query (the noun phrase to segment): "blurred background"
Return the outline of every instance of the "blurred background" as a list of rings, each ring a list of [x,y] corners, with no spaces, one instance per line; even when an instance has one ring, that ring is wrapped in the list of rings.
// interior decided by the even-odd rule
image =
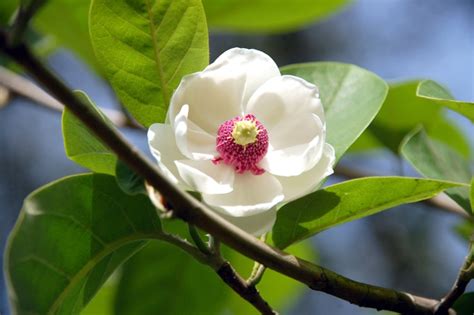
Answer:
[[[474,0],[355,0],[330,17],[290,33],[267,35],[242,35],[231,32],[211,32],[211,61],[228,48],[237,47],[255,48],[266,52],[280,65],[313,61],[335,61],[355,64],[374,72],[390,82],[412,79],[433,79],[449,88],[458,100],[474,101]],[[318,256],[319,264],[356,280],[438,298],[449,289],[466,252],[467,244],[452,230],[461,221],[458,217],[439,211],[424,204],[418,203],[396,208],[371,217],[328,230],[312,238],[310,242]],[[22,97],[14,97],[0,111],[0,255],[3,255],[3,247],[20,210],[24,198],[33,190],[55,179],[84,170],[66,158],[62,142],[60,114],[37,105]],[[65,49],[57,49],[46,58],[50,65],[72,88],[85,90],[98,105],[105,107],[119,108],[118,102],[108,84],[73,53]],[[363,309],[336,298],[300,287],[298,296],[281,314],[374,314],[374,310]],[[413,171],[388,150],[378,149],[370,152],[347,155],[341,164],[370,174],[413,175]],[[449,119],[456,122],[470,140],[471,153],[474,146],[474,126],[466,120],[452,113],[448,113]],[[146,153],[146,135],[141,131],[124,129],[125,135]],[[0,273],[0,315],[9,314],[3,277]],[[344,179],[333,176],[328,184]]]

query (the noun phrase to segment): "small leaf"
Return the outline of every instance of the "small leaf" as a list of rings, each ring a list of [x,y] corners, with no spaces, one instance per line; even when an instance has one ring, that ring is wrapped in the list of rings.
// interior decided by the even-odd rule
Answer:
[[[117,160],[115,172],[117,182],[120,188],[126,193],[132,195],[143,194],[147,194],[145,187],[145,182],[143,178],[137,174],[121,161]]]
[[[163,122],[172,94],[184,75],[201,70],[208,64],[209,56],[207,23],[201,1],[197,0],[139,0],[135,1],[119,0],[93,0],[90,12],[90,30],[92,43],[98,60],[108,78],[123,104],[138,121],[147,127],[156,122]]]
[[[68,177],[44,186],[27,197],[17,223],[9,239],[6,251],[6,269],[11,304],[15,314],[77,314],[89,301],[112,272],[124,261],[145,245],[146,240],[161,230],[160,221],[149,199],[144,196],[130,196],[123,193],[117,185],[113,177],[101,174],[87,174]]]
[[[388,86],[381,78],[368,71],[353,65],[327,62],[320,62],[285,66],[281,69],[282,73],[298,76],[314,84],[319,88],[320,94],[325,111],[327,127],[327,140],[335,149],[338,160],[367,127],[378,112],[387,94]]]
[[[113,175],[115,174],[115,170],[116,156],[103,144],[89,130],[69,109],[65,108],[62,118],[62,128],[64,140],[64,144],[67,157],[78,164],[97,173],[103,173]],[[102,117],[106,124],[113,125],[108,119],[97,107],[83,91],[75,91],[75,94],[86,104],[87,104]]]
[[[474,235],[474,221],[469,220],[465,220],[454,226],[454,230],[456,233],[463,241],[470,242],[471,237]]]
[[[278,32],[295,30],[307,24],[325,17],[340,9],[350,1],[346,0],[320,0],[316,3],[312,0],[287,1],[283,0],[254,0],[250,1],[232,0],[204,0],[203,2],[210,27],[220,29],[243,32]]]
[[[461,185],[456,183],[433,180],[403,177],[368,177],[348,181],[330,186],[287,204],[278,211],[276,224],[273,229],[273,241],[276,246],[283,248],[334,226],[365,217],[402,204],[420,201],[434,196],[445,189]]]
[[[463,115],[469,119],[474,123],[474,103],[454,100],[454,99],[450,92],[442,86],[435,82],[430,80],[426,80],[419,83],[417,90],[417,96],[421,98],[429,100],[434,103],[439,104],[446,107],[451,109]]]
[[[97,68],[97,61],[94,55],[89,36],[89,31],[87,18],[90,6],[90,1],[78,0],[56,0],[52,1],[46,1],[45,5],[34,18],[33,24],[36,30],[37,30],[45,35],[54,37],[54,41],[59,45],[70,49],[90,65]]]
[[[474,292],[470,292],[462,295],[455,303],[453,307],[457,313],[457,315],[473,315],[474,313]]]
[[[472,174],[469,163],[456,152],[445,145],[429,138],[423,129],[418,128],[406,137],[401,146],[401,155],[406,158],[416,170],[426,177],[437,179],[446,180],[469,184],[471,180]],[[446,193],[455,201],[470,214],[469,187],[458,187],[447,190]]]
[[[422,124],[430,136],[448,145],[460,153],[464,156],[468,156],[470,152],[469,144],[462,132],[457,125],[445,117],[442,106],[435,104],[425,99],[420,98],[416,96],[416,91],[420,81],[407,81],[389,85],[390,89],[381,109],[371,124],[351,148],[352,151],[364,149],[366,150],[384,146],[392,151],[393,153],[398,154],[400,144],[406,135],[414,129],[418,125]]]

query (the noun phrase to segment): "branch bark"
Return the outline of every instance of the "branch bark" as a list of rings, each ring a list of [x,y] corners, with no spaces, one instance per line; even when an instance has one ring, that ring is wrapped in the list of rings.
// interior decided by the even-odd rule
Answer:
[[[450,291],[446,295],[438,304],[435,308],[435,315],[443,315],[447,313],[447,312],[461,296],[465,292],[466,288],[469,283],[474,277],[474,235],[471,238],[469,253],[466,257],[464,262],[452,287]]]
[[[156,165],[143,156],[139,151],[126,141],[124,137],[116,130],[103,123],[102,119],[70,91],[68,87],[44,66],[30,51],[23,43],[14,47],[8,45],[5,33],[0,33],[0,49],[19,64],[41,83],[45,86],[47,90],[70,109],[77,117],[123,161],[170,201],[177,216],[187,222],[193,224],[218,238],[231,247],[252,259],[259,262],[267,267],[301,282],[315,290],[322,291],[361,306],[393,311],[406,314],[433,314],[433,310],[438,301],[416,296],[390,289],[365,284],[351,280],[329,270],[283,252],[264,243],[223,219],[204,205],[176,187],[160,173]]]

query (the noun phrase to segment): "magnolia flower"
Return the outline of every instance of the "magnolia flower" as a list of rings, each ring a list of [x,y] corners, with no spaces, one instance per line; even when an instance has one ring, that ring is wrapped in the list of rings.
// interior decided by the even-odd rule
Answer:
[[[278,67],[268,55],[256,50],[233,48],[224,53],[202,71],[184,77],[171,99],[167,120],[169,124],[153,124],[148,131],[149,146],[163,173],[184,189],[200,192],[203,201],[225,219],[254,235],[260,235],[270,230],[275,222],[277,205],[297,198],[313,191],[325,177],[331,174],[335,156],[333,148],[325,142],[326,129],[323,109],[317,87],[298,77],[280,74]]]

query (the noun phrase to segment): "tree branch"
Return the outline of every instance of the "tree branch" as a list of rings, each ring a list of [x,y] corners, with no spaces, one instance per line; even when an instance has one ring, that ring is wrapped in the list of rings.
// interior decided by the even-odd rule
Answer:
[[[471,238],[469,253],[466,257],[464,262],[452,287],[450,291],[446,295],[438,304],[435,308],[435,315],[443,315],[447,313],[447,310],[453,306],[457,299],[459,299],[465,291],[468,284],[474,277],[474,234]]]
[[[0,32],[0,50],[21,65],[42,84],[60,101],[64,104],[100,139],[125,163],[170,201],[177,216],[183,220],[192,224],[215,236],[234,249],[248,257],[276,271],[301,282],[318,291],[322,291],[361,306],[387,310],[408,314],[433,314],[433,308],[439,301],[415,296],[402,292],[361,283],[351,280],[324,268],[283,252],[264,243],[223,219],[209,208],[178,188],[159,172],[157,166],[146,158],[134,147],[116,130],[105,124],[101,118],[77,97],[31,53],[24,43],[14,47],[9,46],[6,40],[6,34]]]

